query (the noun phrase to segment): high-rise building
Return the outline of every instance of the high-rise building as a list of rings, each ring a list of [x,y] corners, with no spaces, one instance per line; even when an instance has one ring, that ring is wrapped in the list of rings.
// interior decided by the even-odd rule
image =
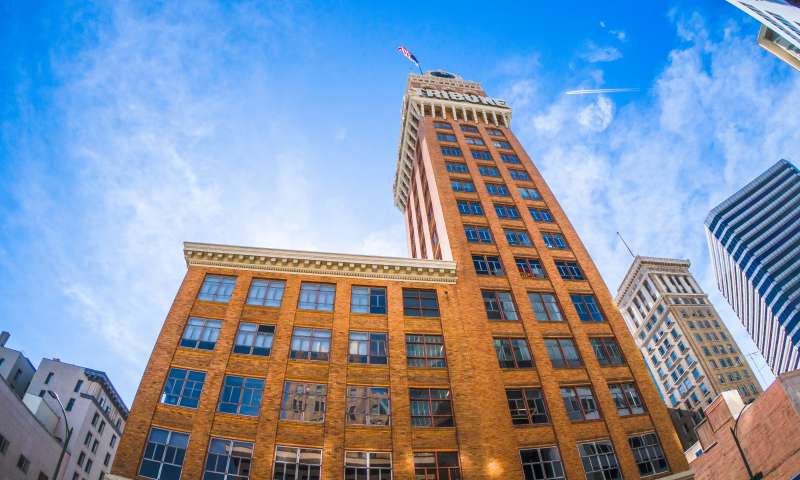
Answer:
[[[752,401],[762,390],[745,357],[713,306],[689,270],[690,262],[685,260],[636,256],[618,290],[616,301],[629,330],[654,377],[667,405],[672,408],[698,412],[698,417],[720,392],[727,390],[738,390],[744,399]],[[686,429],[685,422],[681,421],[680,429]]]
[[[463,479],[692,478],[666,409],[600,275],[549,188],[510,129],[511,109],[501,100],[488,97],[479,85],[443,71],[408,76],[393,199],[405,216],[411,259],[187,243],[183,249],[188,269],[145,370],[114,467],[114,478],[361,479]]]
[[[800,170],[788,161],[782,160],[712,210],[705,221],[706,234],[718,286],[776,375],[800,368]]]
[[[786,63],[800,70],[800,2],[793,0],[726,0],[761,23],[761,27],[759,31],[757,40],[759,45]]]

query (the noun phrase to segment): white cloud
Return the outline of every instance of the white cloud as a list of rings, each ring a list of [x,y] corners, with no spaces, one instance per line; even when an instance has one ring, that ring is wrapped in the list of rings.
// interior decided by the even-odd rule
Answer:
[[[578,113],[577,118],[579,124],[593,132],[600,132],[606,129],[613,119],[613,112],[614,106],[611,100],[601,95],[596,97],[596,101],[586,107]]]
[[[606,47],[599,46],[592,42],[587,42],[580,56],[581,58],[590,63],[607,62],[612,62],[624,57],[621,51],[615,47],[611,46],[604,46]]]

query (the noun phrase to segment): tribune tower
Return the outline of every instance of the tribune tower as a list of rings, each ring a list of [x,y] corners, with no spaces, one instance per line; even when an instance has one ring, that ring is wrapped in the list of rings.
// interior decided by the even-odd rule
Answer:
[[[184,253],[188,269],[145,370],[113,469],[115,478],[294,479],[575,479],[692,478],[666,410],[603,280],[556,199],[510,129],[512,110],[504,101],[486,95],[480,85],[443,71],[409,76],[404,105],[393,200],[405,217],[411,259],[185,243]]]

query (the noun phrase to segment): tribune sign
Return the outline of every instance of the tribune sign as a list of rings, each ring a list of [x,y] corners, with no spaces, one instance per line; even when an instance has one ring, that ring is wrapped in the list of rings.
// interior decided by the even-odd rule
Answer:
[[[509,108],[504,100],[491,97],[486,97],[477,95],[465,94],[449,91],[420,88],[411,88],[417,95],[423,97],[434,98],[477,104],[494,106],[504,108]]]

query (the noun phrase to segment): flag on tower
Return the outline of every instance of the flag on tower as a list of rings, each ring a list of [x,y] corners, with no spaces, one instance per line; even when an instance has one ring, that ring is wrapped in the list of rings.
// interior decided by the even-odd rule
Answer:
[[[417,59],[409,50],[402,46],[399,46],[397,49],[401,54],[416,65],[420,71],[421,74],[423,72],[422,71],[419,63]]]

